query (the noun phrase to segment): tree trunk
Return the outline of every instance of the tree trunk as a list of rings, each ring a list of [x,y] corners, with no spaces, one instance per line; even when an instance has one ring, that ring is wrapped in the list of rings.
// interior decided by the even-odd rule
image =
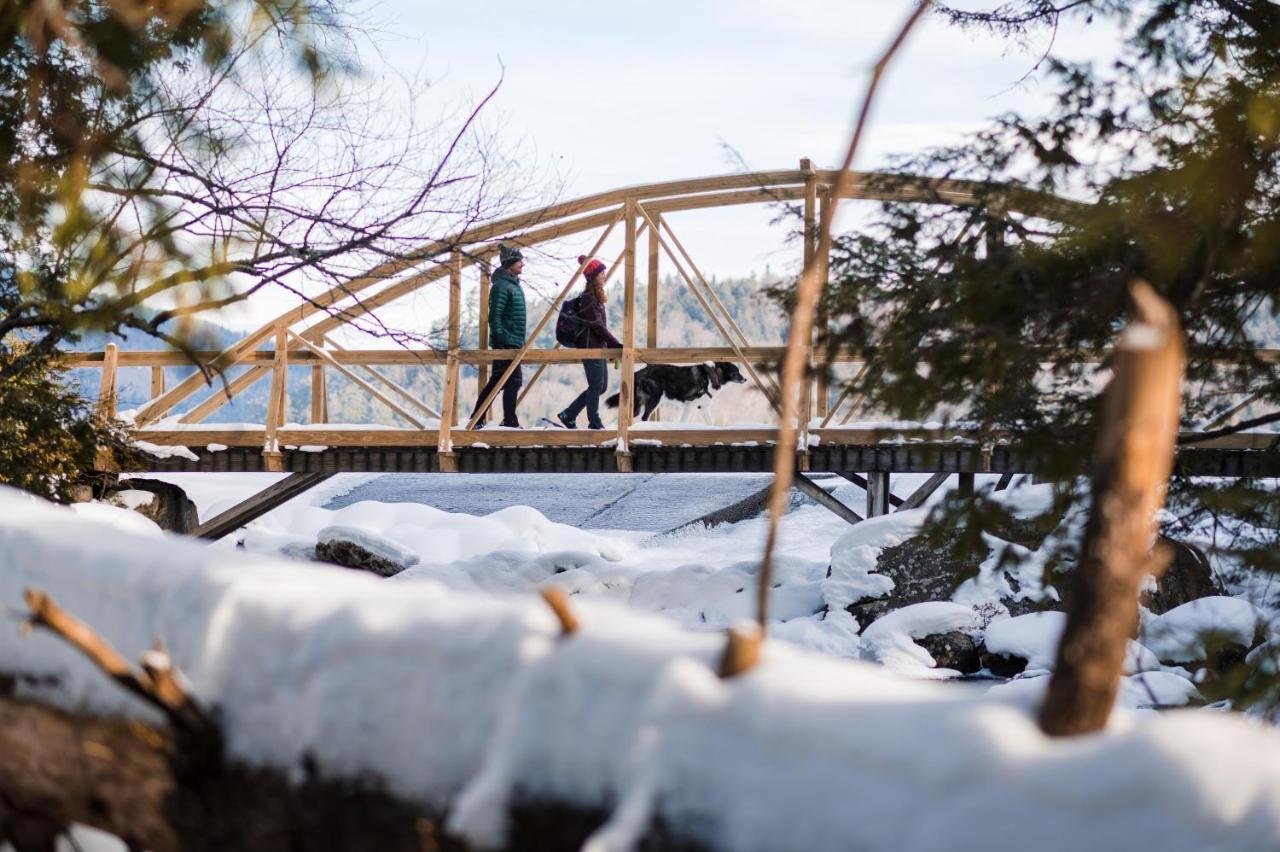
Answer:
[[[1105,726],[1117,693],[1127,642],[1136,630],[1138,590],[1146,574],[1163,571],[1165,558],[1151,554],[1156,532],[1155,516],[1162,506],[1171,469],[1178,429],[1183,356],[1180,328],[1174,311],[1145,282],[1135,282],[1131,290],[1136,312],[1117,349],[1114,377],[1106,391],[1096,453],[1091,505],[1078,568],[1079,575],[1049,689],[1038,720],[1044,733],[1057,736],[1096,732]]]

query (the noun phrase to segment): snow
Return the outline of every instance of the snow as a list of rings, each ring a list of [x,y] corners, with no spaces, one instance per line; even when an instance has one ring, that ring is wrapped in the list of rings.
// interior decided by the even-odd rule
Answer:
[[[159,445],[141,440],[135,440],[131,442],[131,446],[148,454],[160,459],[181,458],[192,461],[199,461],[199,457],[185,446],[169,445]]]
[[[882,616],[869,625],[862,635],[862,651],[864,657],[901,670],[919,669],[918,674],[925,676],[943,676],[957,673],[944,669],[934,669],[935,661],[928,651],[911,640],[954,631],[980,634],[981,620],[977,612],[969,606],[948,602],[935,601],[919,603],[899,608]]]
[[[155,500],[155,496],[153,492],[130,489],[115,492],[111,495],[113,503],[127,509],[136,510],[142,507],[151,505]]]
[[[1065,627],[1066,615],[1056,611],[1028,613],[1017,617],[993,620],[987,627],[984,636],[987,649],[992,653],[1018,657],[1027,660],[1027,671],[1050,671],[1054,666],[1058,642]]]
[[[68,508],[82,518],[90,519],[103,527],[141,536],[157,537],[163,534],[159,526],[152,520],[130,509],[99,502],[74,503]]]
[[[317,543],[327,543],[337,540],[347,541],[357,545],[375,555],[406,568],[419,562],[419,557],[401,544],[386,537],[377,535],[359,527],[340,525],[334,525],[321,529],[316,536]]]
[[[1136,843],[1166,852],[1210,849],[1273,850],[1280,844],[1280,733],[1233,715],[1200,710],[1141,715],[1121,709],[1099,736],[1045,739],[1025,703],[968,686],[906,679],[871,663],[828,658],[769,641],[756,670],[726,682],[713,673],[723,639],[605,601],[573,598],[583,629],[566,639],[546,605],[532,594],[501,596],[454,590],[437,581],[386,582],[370,575],[106,527],[91,512],[83,515],[0,489],[0,607],[20,608],[23,588],[41,588],[134,660],[160,635],[202,702],[220,713],[231,756],[301,776],[309,758],[323,775],[381,777],[392,792],[451,815],[451,826],[480,841],[503,841],[505,804],[529,797],[603,808],[609,819],[585,847],[598,852],[627,850],[653,817],[714,848],[743,850],[858,848],[864,850],[1128,850]],[[13,624],[0,630],[0,657],[9,671],[57,673],[57,685],[20,685],[21,693],[62,703],[155,718],[64,644],[41,632],[23,637]],[[802,630],[851,629],[847,612],[804,617]],[[951,617],[945,608],[905,619],[906,634]],[[559,535],[526,512],[508,520],[529,534]],[[1146,673],[1162,700],[1187,688]],[[492,517],[473,519],[478,535],[501,530]],[[449,540],[441,547],[484,550],[488,543]],[[828,543],[796,542],[791,559]],[[1048,679],[1013,681],[1025,693]]]
[[[884,597],[893,590],[893,581],[889,577],[875,573],[876,562],[882,550],[895,546],[918,534],[922,528],[929,510],[922,508],[867,519],[851,527],[831,545],[830,575],[823,584],[823,596],[830,609],[844,609],[862,599]]]
[[[1145,614],[1142,620],[1141,640],[1159,659],[1175,663],[1201,661],[1207,658],[1210,648],[1227,644],[1240,645],[1247,649],[1253,646],[1255,637],[1261,626],[1262,615],[1257,608],[1247,601],[1235,597],[1216,596],[1196,599],[1160,615]]]

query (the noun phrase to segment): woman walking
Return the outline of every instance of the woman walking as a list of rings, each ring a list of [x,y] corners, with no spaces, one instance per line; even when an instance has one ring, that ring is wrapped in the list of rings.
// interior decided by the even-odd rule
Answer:
[[[586,282],[583,293],[577,300],[577,317],[581,330],[576,348],[622,348],[622,344],[608,330],[605,306],[604,274],[606,267],[599,259],[579,256],[579,264],[587,263],[583,271]],[[564,410],[556,416],[566,428],[575,429],[577,418],[585,407],[589,429],[604,429],[599,412],[599,401],[607,386],[607,365],[605,359],[584,359],[582,362],[588,387]]]

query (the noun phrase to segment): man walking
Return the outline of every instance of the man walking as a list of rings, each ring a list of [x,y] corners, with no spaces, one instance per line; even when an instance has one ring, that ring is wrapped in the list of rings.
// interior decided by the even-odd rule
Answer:
[[[524,294],[518,278],[524,267],[523,256],[519,249],[499,245],[500,266],[492,275],[489,297],[489,317],[490,347],[502,349],[519,349],[524,345],[526,334],[526,307]],[[521,428],[516,413],[517,398],[522,384],[522,368],[517,366],[502,388],[503,410],[502,426]],[[497,384],[512,361],[506,360],[493,361],[491,377],[476,401],[477,409]],[[476,426],[483,427],[487,414],[487,409]]]

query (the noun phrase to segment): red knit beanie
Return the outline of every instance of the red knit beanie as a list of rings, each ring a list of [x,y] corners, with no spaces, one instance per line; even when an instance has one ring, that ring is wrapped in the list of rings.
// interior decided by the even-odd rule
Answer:
[[[579,264],[586,263],[583,273],[586,280],[590,281],[600,274],[605,271],[606,267],[604,263],[598,259],[593,258],[588,262],[588,257],[584,255],[578,257]]]

